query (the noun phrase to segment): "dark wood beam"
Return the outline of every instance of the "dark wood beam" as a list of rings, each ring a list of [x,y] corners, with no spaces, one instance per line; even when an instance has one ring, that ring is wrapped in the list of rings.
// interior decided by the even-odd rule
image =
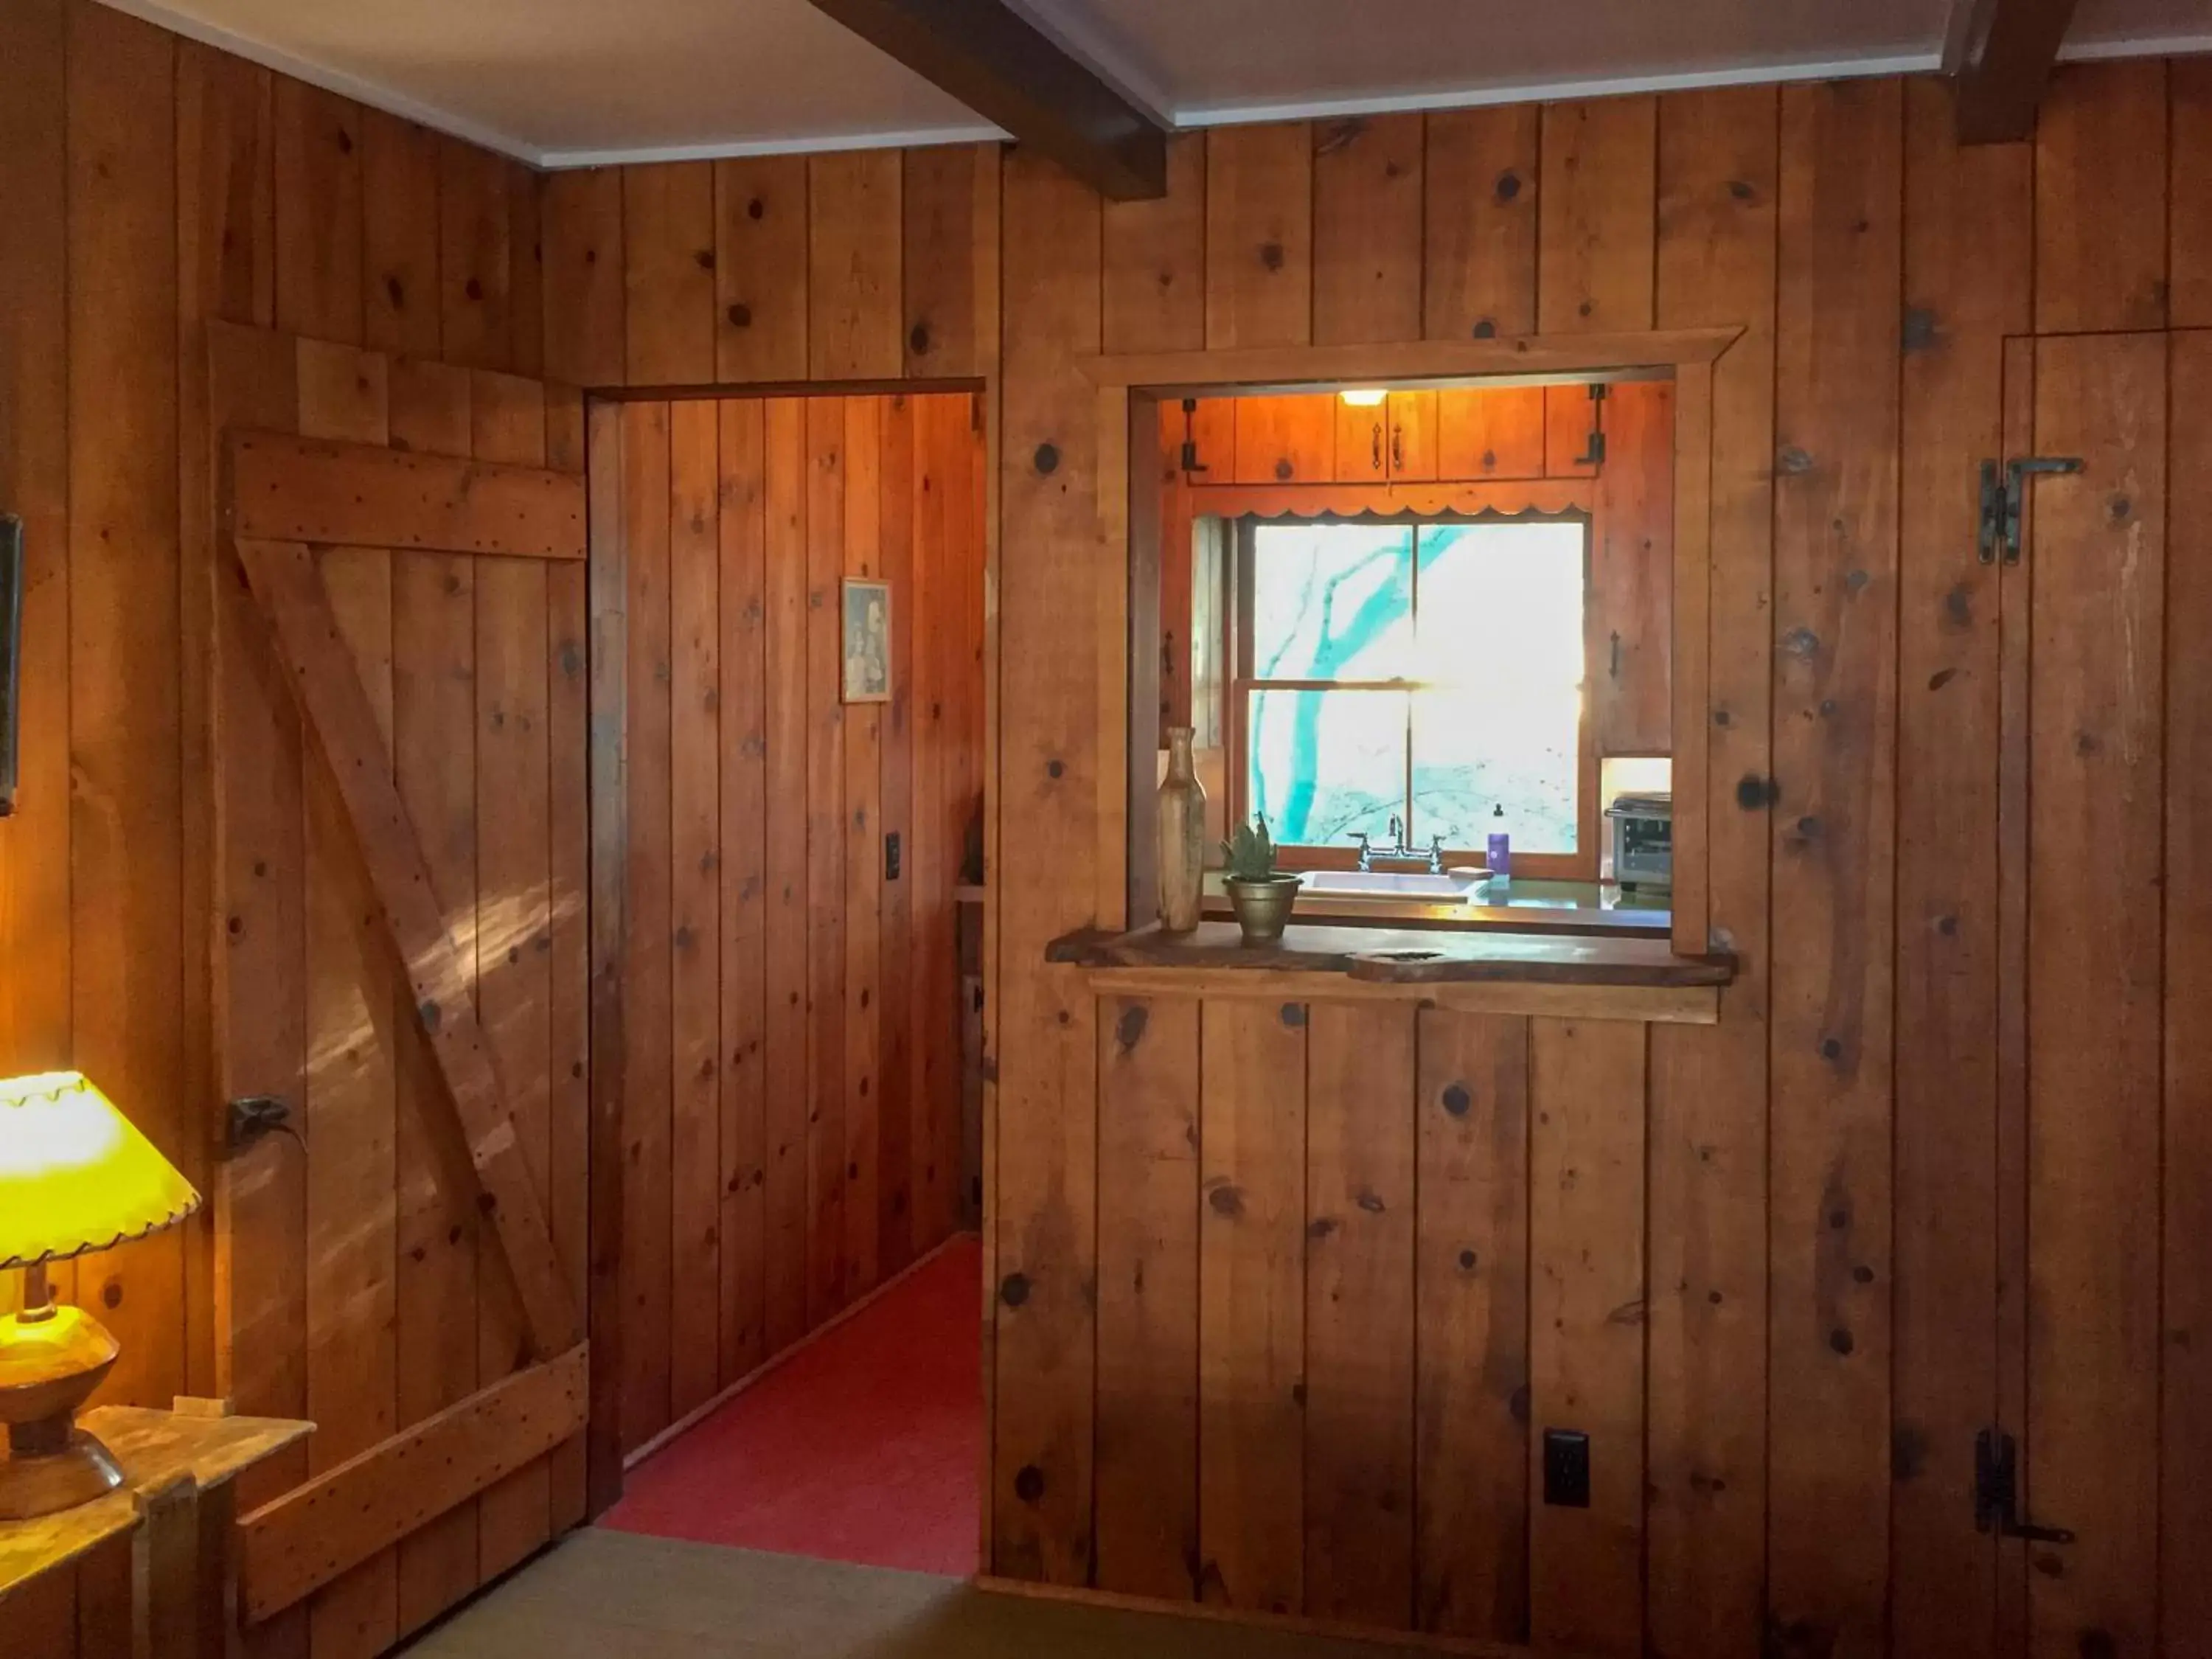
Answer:
[[[1165,134],[1158,123],[1000,0],[811,0],[824,13],[1012,135],[1049,156],[1113,201],[1158,199],[1166,194]]]
[[[1947,41],[1945,68],[1956,84],[1960,142],[1972,144],[2021,141],[2032,136],[2039,103],[2077,0],[1957,0]]]

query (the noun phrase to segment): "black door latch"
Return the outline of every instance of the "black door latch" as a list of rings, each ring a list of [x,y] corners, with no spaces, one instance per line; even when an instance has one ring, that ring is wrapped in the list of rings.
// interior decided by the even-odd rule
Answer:
[[[1983,564],[1996,562],[2001,547],[2005,564],[2018,564],[2021,557],[2027,477],[2038,474],[2077,474],[2085,469],[2080,458],[2030,456],[2008,459],[2002,464],[1992,459],[1980,463],[1979,493],[1978,557]]]
[[[1976,1528],[1981,1533],[2056,1544],[2074,1542],[2075,1535],[2070,1529],[2040,1525],[2021,1518],[2018,1513],[2018,1450],[2014,1437],[1988,1428],[1976,1437]]]

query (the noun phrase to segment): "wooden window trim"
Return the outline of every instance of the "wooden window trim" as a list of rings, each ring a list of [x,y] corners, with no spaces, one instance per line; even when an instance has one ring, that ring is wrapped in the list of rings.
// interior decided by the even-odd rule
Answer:
[[[1678,953],[1700,956],[1711,948],[1707,722],[1710,715],[1713,363],[1737,345],[1741,328],[1608,335],[1104,356],[1081,359],[1077,367],[1097,388],[1099,679],[1101,687],[1097,805],[1100,860],[1093,899],[1097,924],[1119,931],[1157,911],[1156,767],[1159,697],[1159,468],[1130,462],[1155,452],[1161,398],[1511,375],[1583,374],[1672,368],[1676,392],[1671,716],[1675,808],[1672,944]]]
[[[1224,767],[1230,822],[1244,823],[1250,815],[1248,768],[1249,696],[1255,690],[1401,693],[1409,696],[1443,688],[1440,682],[1411,679],[1351,681],[1257,677],[1252,659],[1249,621],[1254,605],[1254,532],[1267,521],[1347,523],[1404,520],[1416,533],[1427,526],[1491,522],[1540,523],[1579,522],[1583,529],[1583,696],[1578,727],[1577,764],[1577,850],[1571,853],[1514,852],[1511,872],[1529,879],[1595,881],[1600,864],[1599,768],[1591,698],[1592,546],[1594,526],[1586,503],[1547,511],[1504,504],[1479,514],[1243,514],[1235,520],[1230,538],[1235,592],[1224,623],[1233,644],[1224,721],[1227,739]],[[1282,843],[1278,864],[1288,871],[1356,868],[1358,854],[1351,845]],[[1447,845],[1445,859],[1463,866],[1486,860],[1486,846]],[[1405,751],[1405,795],[1410,817],[1415,750],[1409,732]],[[1511,486],[1495,487],[1503,504],[1514,501]],[[1414,610],[1419,612],[1417,556]]]

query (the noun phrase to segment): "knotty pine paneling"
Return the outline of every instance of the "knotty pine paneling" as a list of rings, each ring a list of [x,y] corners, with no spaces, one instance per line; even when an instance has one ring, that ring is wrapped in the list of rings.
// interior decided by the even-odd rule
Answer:
[[[953,898],[981,803],[982,586],[981,445],[969,393],[780,399],[696,398],[621,404],[620,489],[629,576],[629,948],[623,1335],[624,1447],[635,1451],[947,1237],[957,1223],[961,1071]],[[892,579],[894,617],[910,609],[890,703],[841,702],[840,584],[847,576]],[[887,878],[884,834],[901,835],[901,873]]]
[[[1880,1017],[1916,984],[1992,995],[1985,871],[1929,835],[1950,780],[1995,763],[1941,705],[1985,695],[1990,611],[1953,539],[1990,415],[1988,341],[2008,332],[2202,325],[2209,133],[2201,68],[2180,62],[2064,67],[2035,140],[1974,162],[2035,199],[1979,258],[1959,263],[1935,245],[1946,161],[1929,87],[1757,88],[1422,117],[1421,325],[1435,338],[1545,327],[1738,325],[1747,332],[1716,368],[1709,730],[1713,930],[1743,964],[1719,1026],[1651,1037],[1644,1621],[1656,1652],[1862,1651],[1882,1640],[1978,1640],[1930,1575],[1975,1548],[1958,1441],[1980,1391],[1930,1338],[1936,1304],[1990,1270],[1960,1182],[1995,1181],[1984,1142],[1953,1135],[1996,1085],[1958,1035],[1984,1024],[1963,1002]],[[1097,585],[1069,551],[1092,544],[1091,401],[1072,360],[1093,350],[1307,337],[1338,326],[1338,203],[1314,127],[1186,137],[1166,203],[1109,209],[1041,160],[978,150],[970,273],[916,266],[913,238],[958,219],[942,179],[900,179],[890,232],[838,233],[852,272],[835,301],[799,272],[813,222],[801,161],[777,196],[714,179],[708,217],[661,363],[684,386],[787,379],[818,358],[809,319],[835,314],[885,374],[939,373],[912,330],[971,304],[980,374],[993,377],[998,613],[994,948],[1010,970],[994,989],[990,1512],[996,1571],[1076,1584],[1118,1577],[1103,1505],[1130,1490],[1109,1425],[1130,1403],[1097,1356],[1098,1072],[1110,1041],[1088,998],[1032,966],[1052,933],[1092,919],[1094,770],[1122,688],[1097,665]],[[100,501],[141,526],[188,619],[197,599],[195,343],[206,317],[272,323],[279,248],[314,259],[276,188],[276,78],[76,0],[21,0],[0,17],[15,83],[0,169],[14,216],[0,255],[0,486],[31,524],[24,703],[24,792],[0,834],[0,930],[42,969],[0,977],[0,1048],[14,1067],[124,1055],[156,1138],[203,1182],[204,1042],[206,905],[191,653],[160,618],[101,605]],[[494,228],[447,234],[439,138],[362,109],[360,302],[367,344],[434,358],[444,347],[447,250],[490,246]],[[544,360],[556,375],[607,386],[629,376],[627,169],[539,180]],[[213,1388],[204,1244],[190,1237],[86,1264],[135,1356],[116,1395]],[[768,466],[765,576],[770,797],[805,783],[775,772],[805,651],[804,590],[780,586],[805,506]],[[805,1097],[777,1054],[782,967],[805,937],[805,845],[767,843],[769,1112]],[[2203,1107],[2170,1076],[2164,1112],[2169,1323],[2191,1306],[2172,1220],[2203,1200]],[[1839,844],[1809,836],[1841,783],[1826,704],[1875,711],[1859,765],[1897,808],[1856,798]],[[1895,1241],[1894,1258],[1845,1261],[1847,1327],[1825,1294],[1828,1170],[1850,1143],[1853,1240]],[[767,1141],[763,1248],[806,1229],[803,1121]],[[2171,1468],[2194,1419],[2168,1377],[2164,1559],[2184,1561],[2203,1522]],[[529,216],[508,178],[506,369],[528,368],[532,283],[513,264]],[[1486,1587],[1443,1598],[1417,1577],[1421,1620],[1504,1635],[1520,1617]],[[1897,619],[1850,636],[1845,684],[1797,654],[1811,611]],[[143,750],[112,801],[131,825],[126,843],[70,787]],[[769,261],[781,289],[753,287],[738,244],[770,220],[801,256]],[[179,1016],[109,1030],[118,974]],[[70,690],[127,656],[132,697],[74,704]],[[764,448],[804,456],[803,409],[767,410]],[[805,1316],[773,1282],[763,1288],[768,1342],[789,1339]],[[2165,712],[2169,752],[2184,755],[2198,713],[2175,691]],[[2168,1570],[2167,1649],[2191,1635]],[[1511,1547],[1513,1495],[1480,1534]],[[1838,877],[1881,902],[1827,903]],[[132,453],[118,469],[108,434],[128,421]],[[1970,786],[1968,816],[2002,812]]]

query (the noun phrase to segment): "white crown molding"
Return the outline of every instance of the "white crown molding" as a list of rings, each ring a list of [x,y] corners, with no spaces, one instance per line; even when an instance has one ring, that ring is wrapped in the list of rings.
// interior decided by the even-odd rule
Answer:
[[[1009,141],[1009,136],[994,125],[981,125],[884,132],[838,133],[667,146],[601,149],[550,150],[539,153],[536,163],[548,172],[611,166],[732,158]]]
[[[543,152],[518,137],[411,98],[390,88],[314,63],[174,10],[155,0],[101,0],[101,3],[178,34],[254,63],[349,99],[447,134],[535,167],[544,166]]]
[[[1942,42],[1923,52],[1838,59],[1767,62],[1727,68],[1491,86],[1359,94],[1316,94],[1252,101],[1171,106],[1156,80],[1088,16],[1072,9],[1045,9],[1044,0],[1006,0],[1009,4],[1128,97],[1176,129],[1370,115],[1768,83],[1928,73],[1942,68]],[[832,132],[672,145],[548,149],[360,77],[309,61],[181,13],[157,0],[101,0],[114,9],[334,93],[548,171],[657,162],[1001,141],[1009,136],[988,123],[883,132]],[[2071,42],[2059,51],[2063,62],[2212,54],[2212,33]]]

